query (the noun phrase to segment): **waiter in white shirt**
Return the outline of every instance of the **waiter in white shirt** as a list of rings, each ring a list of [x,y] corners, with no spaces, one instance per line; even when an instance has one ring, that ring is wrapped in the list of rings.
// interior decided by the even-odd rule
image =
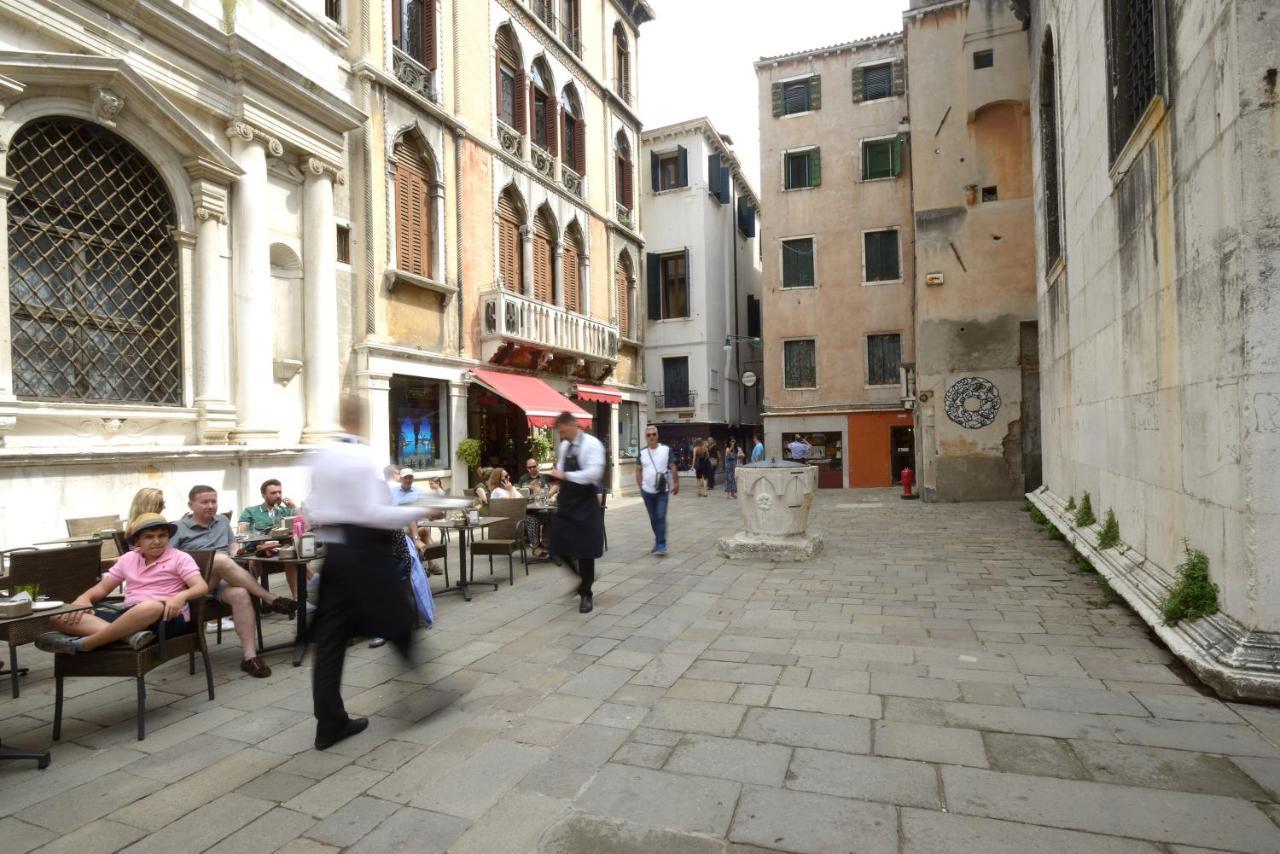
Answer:
[[[576,417],[563,411],[556,419],[555,426],[561,440],[555,467],[549,475],[560,482],[557,512],[551,527],[550,551],[561,558],[579,577],[580,613],[589,613],[593,610],[592,589],[595,574],[594,561],[603,554],[604,532],[603,511],[596,497],[596,486],[603,480],[606,458],[603,443],[580,429]]]
[[[402,655],[407,657],[417,617],[399,579],[398,565],[392,549],[392,537],[403,537],[402,527],[429,514],[428,505],[395,506],[369,449],[355,434],[362,421],[359,400],[349,399],[342,403],[342,426],[348,433],[322,451],[315,463],[312,476],[312,493],[306,502],[308,516],[327,548],[320,578],[320,596],[312,637],[316,646],[313,670],[313,701],[317,727],[314,747],[321,751],[367,728],[368,718],[352,718],[346,712],[339,689],[348,640],[353,636],[387,637]]]

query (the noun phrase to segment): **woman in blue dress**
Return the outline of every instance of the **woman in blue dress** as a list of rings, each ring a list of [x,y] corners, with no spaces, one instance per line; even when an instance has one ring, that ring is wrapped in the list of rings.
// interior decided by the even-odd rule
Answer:
[[[737,497],[736,468],[739,462],[740,451],[734,438],[730,438],[724,450],[725,470],[725,489],[726,497],[732,499]]]

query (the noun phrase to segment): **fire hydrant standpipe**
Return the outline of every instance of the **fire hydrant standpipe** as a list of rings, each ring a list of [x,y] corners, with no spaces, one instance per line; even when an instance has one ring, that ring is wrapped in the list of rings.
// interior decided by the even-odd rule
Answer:
[[[901,469],[900,477],[903,488],[903,493],[900,497],[904,500],[914,500],[919,497],[913,493],[914,475],[913,469],[908,468]]]

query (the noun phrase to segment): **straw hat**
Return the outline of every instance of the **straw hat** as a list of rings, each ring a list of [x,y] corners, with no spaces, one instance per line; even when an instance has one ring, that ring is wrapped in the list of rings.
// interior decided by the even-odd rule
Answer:
[[[158,513],[144,513],[135,518],[129,525],[126,536],[127,542],[131,545],[135,544],[138,535],[145,530],[160,527],[167,528],[170,537],[174,536],[177,530],[177,525],[169,522]]]

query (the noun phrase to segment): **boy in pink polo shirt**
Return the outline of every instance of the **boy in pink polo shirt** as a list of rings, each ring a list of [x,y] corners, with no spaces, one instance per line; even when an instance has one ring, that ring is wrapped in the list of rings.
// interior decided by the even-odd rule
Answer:
[[[122,582],[126,583],[125,610],[98,609],[93,613],[82,611],[62,615],[50,621],[60,630],[41,635],[36,642],[38,648],[50,652],[68,654],[91,651],[103,645],[125,639],[133,649],[142,649],[156,639],[149,627],[164,620],[166,637],[171,637],[191,631],[189,602],[207,594],[208,588],[193,559],[188,554],[168,546],[176,527],[158,514],[142,514],[131,523],[127,541],[135,548],[119,559],[98,583],[77,598],[74,604],[91,605],[111,594]]]

